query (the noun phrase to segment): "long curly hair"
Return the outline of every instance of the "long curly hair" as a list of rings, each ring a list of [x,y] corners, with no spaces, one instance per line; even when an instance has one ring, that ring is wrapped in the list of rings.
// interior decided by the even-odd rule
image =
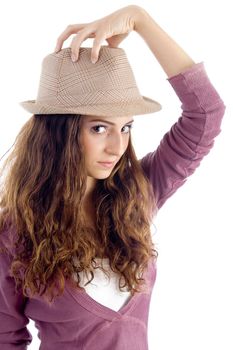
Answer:
[[[64,292],[65,280],[69,279],[76,287],[81,289],[79,272],[91,273],[90,283],[94,277],[93,271],[96,267],[96,257],[109,259],[110,268],[120,276],[119,283],[120,290],[125,287],[133,293],[140,292],[146,280],[141,277],[151,258],[157,258],[158,254],[152,241],[150,228],[153,218],[157,211],[156,198],[151,185],[138,160],[132,145],[130,135],[128,147],[108,178],[97,180],[93,195],[93,202],[96,214],[96,229],[87,226],[83,214],[83,199],[86,187],[85,155],[80,140],[80,132],[83,116],[78,114],[34,115],[24,124],[16,138],[13,150],[5,161],[0,173],[1,184],[0,193],[0,232],[15,232],[12,250],[3,245],[1,251],[11,255],[11,273],[15,280],[17,291],[20,287],[24,296],[43,295],[51,301]],[[107,271],[101,266],[100,268],[108,275]]]

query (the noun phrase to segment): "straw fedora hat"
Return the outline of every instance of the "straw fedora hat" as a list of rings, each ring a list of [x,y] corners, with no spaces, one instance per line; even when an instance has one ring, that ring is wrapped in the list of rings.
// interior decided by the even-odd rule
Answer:
[[[65,48],[57,53],[52,53],[48,55],[43,59],[37,99],[20,102],[20,105],[29,112],[36,114],[76,114],[105,116],[109,117],[146,114],[156,112],[162,108],[159,103],[147,97],[141,95],[137,86],[133,72],[126,55],[125,51],[121,48],[112,48],[108,46],[101,46],[98,60],[94,65],[91,61],[91,47],[80,47],[78,61],[72,63],[71,56],[71,48]]]

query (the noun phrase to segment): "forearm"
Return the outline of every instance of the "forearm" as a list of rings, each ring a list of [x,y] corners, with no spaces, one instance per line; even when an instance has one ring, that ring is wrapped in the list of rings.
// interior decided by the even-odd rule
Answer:
[[[136,10],[135,21],[135,25],[134,30],[143,38],[169,78],[182,72],[191,67],[195,63],[189,55],[167,34],[154,20],[143,8],[138,7]]]

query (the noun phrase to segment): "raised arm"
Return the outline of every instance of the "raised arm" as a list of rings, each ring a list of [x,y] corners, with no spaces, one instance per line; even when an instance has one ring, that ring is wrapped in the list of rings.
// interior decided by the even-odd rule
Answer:
[[[150,49],[169,78],[180,73],[184,71],[195,63],[189,55],[167,34],[143,8],[137,6],[135,12],[135,22],[134,29],[145,41]]]
[[[146,174],[153,186],[157,199],[159,209],[165,202],[180,186],[184,184],[188,176],[192,174],[199,165],[204,156],[208,154],[214,143],[214,139],[220,132],[221,121],[225,111],[225,105],[207,75],[203,62],[199,63],[195,63],[185,52],[153,19],[144,9],[138,7],[135,24],[135,29],[138,33],[145,41],[164,70],[168,77],[168,81],[171,85],[182,103],[181,107],[182,111],[181,117],[178,120],[164,136],[158,148],[141,159],[141,164]]]
[[[214,87],[208,77],[203,62],[194,65],[184,72],[172,77],[167,78],[181,102],[182,114],[178,120],[164,136],[161,141],[158,148],[153,152],[149,153],[141,159],[142,168],[152,184],[157,198],[158,210],[171,195],[175,193],[178,188],[186,182],[187,177],[191,175],[199,165],[204,156],[207,155],[214,144],[214,139],[221,131],[220,126],[225,109],[225,105]]]

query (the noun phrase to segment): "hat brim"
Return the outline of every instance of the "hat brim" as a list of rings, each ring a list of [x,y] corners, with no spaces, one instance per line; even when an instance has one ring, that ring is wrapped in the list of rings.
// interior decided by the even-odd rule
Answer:
[[[47,105],[36,101],[37,100],[30,100],[21,102],[20,105],[26,110],[31,113],[36,114],[79,114],[88,115],[107,116],[121,117],[129,115],[130,116],[147,114],[157,112],[162,109],[161,104],[147,97],[143,96],[142,95],[142,99],[137,102],[131,102],[133,103],[126,102],[106,104],[102,104],[81,106],[70,107],[56,106]]]

